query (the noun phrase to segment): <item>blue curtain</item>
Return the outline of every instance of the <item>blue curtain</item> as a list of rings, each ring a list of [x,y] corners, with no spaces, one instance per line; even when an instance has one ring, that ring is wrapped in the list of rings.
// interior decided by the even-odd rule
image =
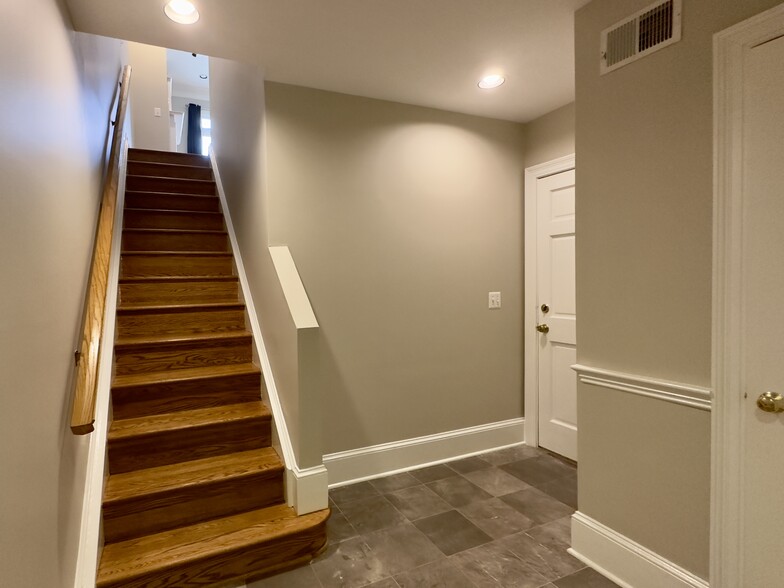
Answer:
[[[188,116],[187,139],[187,153],[201,154],[202,152],[201,114],[201,106],[196,104],[188,104]]]

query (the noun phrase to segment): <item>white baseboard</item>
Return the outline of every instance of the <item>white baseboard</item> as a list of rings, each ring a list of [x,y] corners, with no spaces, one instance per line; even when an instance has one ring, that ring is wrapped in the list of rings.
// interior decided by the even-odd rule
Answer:
[[[623,588],[709,588],[708,582],[588,516],[578,511],[572,517],[572,548],[568,551],[576,557]]]
[[[289,504],[295,507],[297,514],[302,515],[328,508],[328,478],[327,469],[322,465],[305,469],[287,469],[286,474],[287,495]]]
[[[332,488],[452,460],[522,443],[524,439],[524,418],[510,420],[362,448],[325,455],[323,460],[329,474],[329,487]]]

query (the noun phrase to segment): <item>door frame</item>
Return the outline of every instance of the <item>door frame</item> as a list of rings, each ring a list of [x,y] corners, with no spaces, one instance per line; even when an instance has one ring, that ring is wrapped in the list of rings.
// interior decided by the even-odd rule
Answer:
[[[743,120],[742,116],[743,94],[744,54],[752,47],[784,35],[784,3],[714,35],[713,57],[714,71],[714,178],[712,320],[712,388],[714,392],[711,429],[711,494],[710,585],[714,588],[729,588],[742,585],[743,571],[743,502],[744,498],[743,457],[746,449],[744,419],[746,409],[743,400],[741,360],[742,350],[743,303],[741,290],[743,266],[742,202],[743,194]]]
[[[539,379],[538,368],[539,353],[535,328],[537,322],[537,183],[540,179],[576,168],[575,153],[546,162],[525,169],[524,213],[524,347],[524,411],[525,419],[524,438],[527,445],[534,447],[539,447],[538,410],[539,406],[538,383]]]

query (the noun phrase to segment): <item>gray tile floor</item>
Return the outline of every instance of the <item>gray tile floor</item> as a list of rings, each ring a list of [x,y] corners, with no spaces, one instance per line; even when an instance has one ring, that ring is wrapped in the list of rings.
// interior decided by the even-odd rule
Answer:
[[[248,588],[325,588],[348,587],[395,588],[610,588],[617,586],[565,552],[570,542],[570,516],[576,508],[576,467],[538,449],[518,446],[479,456],[338,488],[330,492],[329,548],[308,566],[248,584]]]

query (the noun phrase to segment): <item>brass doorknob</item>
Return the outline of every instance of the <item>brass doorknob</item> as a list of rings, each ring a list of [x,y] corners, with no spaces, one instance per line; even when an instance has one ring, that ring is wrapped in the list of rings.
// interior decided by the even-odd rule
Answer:
[[[546,324],[541,324],[536,326],[536,330],[541,333],[545,334],[549,332],[549,326]]]
[[[760,395],[757,400],[757,404],[760,409],[766,412],[777,413],[784,412],[784,397],[778,393],[768,391]]]

